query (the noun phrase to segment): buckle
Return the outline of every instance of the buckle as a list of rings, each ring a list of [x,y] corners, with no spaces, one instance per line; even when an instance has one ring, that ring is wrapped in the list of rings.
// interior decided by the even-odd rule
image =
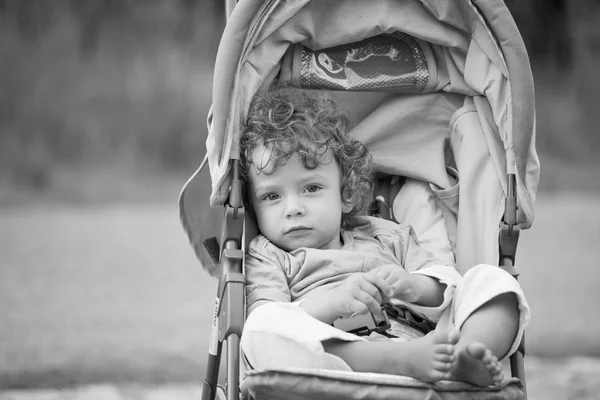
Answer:
[[[413,310],[402,304],[394,304],[389,302],[382,305],[383,309],[389,318],[397,321],[402,324],[406,325],[423,333],[426,334],[435,329],[436,324],[428,319],[423,315]]]
[[[373,315],[372,313],[360,314],[355,315],[348,318],[339,318],[333,322],[333,326],[348,333],[352,333],[358,336],[369,336],[372,332],[383,333],[391,327],[388,316],[383,308],[380,315]]]

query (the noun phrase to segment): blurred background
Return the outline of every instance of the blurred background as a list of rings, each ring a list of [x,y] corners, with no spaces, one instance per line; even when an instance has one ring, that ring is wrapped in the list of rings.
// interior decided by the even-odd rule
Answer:
[[[216,282],[201,270],[180,227],[176,199],[183,184],[200,163],[205,153],[206,121],[212,90],[212,68],[224,22],[224,2],[211,0],[0,0],[0,388],[46,387],[105,382],[136,382],[140,383],[199,382],[203,380]],[[536,220],[531,230],[523,232],[517,259],[523,270],[522,283],[531,301],[534,319],[528,332],[528,354],[550,360],[578,356],[600,357],[600,326],[596,305],[600,299],[600,249],[600,163],[596,154],[600,149],[600,77],[600,2],[593,0],[508,0],[508,4],[528,48],[536,84],[537,146],[542,166]]]

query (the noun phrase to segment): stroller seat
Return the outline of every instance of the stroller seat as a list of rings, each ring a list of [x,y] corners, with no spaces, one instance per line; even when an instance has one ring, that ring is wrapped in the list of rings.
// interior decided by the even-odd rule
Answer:
[[[294,368],[277,370],[248,371],[241,384],[241,391],[244,398],[248,400],[255,399],[274,400],[278,399],[295,400],[333,399],[358,400],[368,399],[373,400],[411,400],[422,399],[465,400],[475,399],[482,400],[518,400],[525,399],[523,384],[516,378],[505,379],[501,384],[484,389],[463,382],[442,381],[435,384],[426,383],[410,377],[370,373]]]

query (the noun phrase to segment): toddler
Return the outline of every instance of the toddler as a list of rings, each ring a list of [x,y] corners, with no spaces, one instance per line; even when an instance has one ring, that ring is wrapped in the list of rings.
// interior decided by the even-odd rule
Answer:
[[[241,341],[244,358],[253,369],[274,369],[288,367],[320,368],[405,375],[429,382],[457,380],[485,387],[503,380],[501,360],[516,350],[529,317],[529,309],[518,282],[501,268],[487,265],[474,266],[463,276],[419,246],[418,239],[410,226],[358,214],[369,205],[374,186],[371,158],[365,146],[347,135],[348,119],[328,96],[285,87],[259,92],[253,99],[240,141],[246,206],[257,224],[260,234],[250,243],[245,262],[247,285],[246,295],[248,316]],[[331,326],[336,319],[370,312],[376,315],[387,301],[403,301],[435,323],[435,330],[424,336],[408,340],[356,336]]]

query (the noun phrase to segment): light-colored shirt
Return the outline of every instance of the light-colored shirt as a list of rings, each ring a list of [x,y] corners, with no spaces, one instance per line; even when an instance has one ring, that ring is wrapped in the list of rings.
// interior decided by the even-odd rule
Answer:
[[[413,306],[432,320],[437,321],[442,312],[450,303],[453,292],[461,277],[453,267],[448,266],[420,247],[417,239],[411,227],[379,218],[362,216],[353,217],[349,228],[341,232],[343,247],[339,249],[316,249],[303,247],[290,252],[280,249],[262,235],[257,236],[250,244],[245,263],[247,309],[249,313],[257,306],[265,301],[286,302],[295,302],[332,288],[354,273],[367,272],[386,264],[394,264],[412,273],[417,273],[433,277],[446,285],[443,304],[436,307]]]

